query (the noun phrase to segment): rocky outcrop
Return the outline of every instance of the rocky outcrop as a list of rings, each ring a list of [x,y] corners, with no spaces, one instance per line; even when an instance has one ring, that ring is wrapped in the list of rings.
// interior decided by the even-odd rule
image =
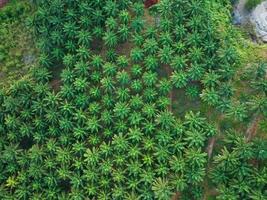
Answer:
[[[239,0],[237,4],[234,5],[233,18],[233,24],[238,25],[243,25],[249,22],[250,14],[245,8],[246,0]]]
[[[260,4],[252,11],[251,16],[251,21],[255,26],[256,33],[257,35],[262,41],[267,42],[267,1],[265,1]]]

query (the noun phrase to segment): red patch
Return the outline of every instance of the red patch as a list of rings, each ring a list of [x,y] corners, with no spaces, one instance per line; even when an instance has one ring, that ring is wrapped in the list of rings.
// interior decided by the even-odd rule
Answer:
[[[4,5],[9,1],[7,0],[0,0],[0,8],[4,7]]]
[[[145,8],[148,8],[158,3],[160,1],[158,0],[146,0],[144,4],[145,4]]]

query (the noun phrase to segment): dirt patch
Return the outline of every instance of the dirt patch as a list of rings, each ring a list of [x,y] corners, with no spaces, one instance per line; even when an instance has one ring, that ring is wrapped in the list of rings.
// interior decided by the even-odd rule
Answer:
[[[118,54],[128,56],[126,57],[130,57],[131,50],[132,50],[134,45],[130,42],[124,42],[126,43],[122,43],[117,46],[117,50],[116,48]]]
[[[256,115],[249,126],[246,132],[246,139],[247,141],[251,141],[255,136],[257,133],[257,131],[259,127],[259,122],[261,121],[262,117],[261,115]]]
[[[59,79],[55,79],[51,81],[50,84],[52,88],[55,92],[58,92],[60,89],[61,84],[62,86],[62,81]]]

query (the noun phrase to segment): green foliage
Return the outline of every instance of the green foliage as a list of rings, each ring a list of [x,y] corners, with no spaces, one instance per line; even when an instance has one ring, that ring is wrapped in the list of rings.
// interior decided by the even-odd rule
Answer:
[[[240,134],[229,132],[227,137],[225,141],[225,146],[222,150],[220,154],[214,158],[215,167],[212,174],[212,180],[218,187],[219,193],[218,199],[261,199],[265,199],[267,196],[265,188],[267,179],[266,172],[267,145],[266,142],[260,139],[256,139],[251,142],[246,141],[246,139]]]
[[[145,199],[171,199],[178,191],[181,199],[204,199],[204,187],[209,157],[205,151],[210,140],[217,132],[216,124],[201,116],[200,112],[187,111],[183,119],[178,119],[172,111],[172,88],[185,89],[188,96],[195,99],[200,95],[201,99],[209,105],[218,107],[228,115],[241,120],[247,119],[250,111],[266,113],[265,64],[260,65],[254,74],[252,87],[258,92],[248,103],[246,97],[230,104],[234,93],[231,83],[234,77],[234,69],[238,62],[238,57],[230,35],[218,35],[211,5],[206,1],[190,0],[186,3],[180,0],[171,1],[163,0],[156,6],[154,12],[161,18],[153,25],[147,26],[146,12],[142,1],[118,0],[97,1],[53,0],[39,0],[35,2],[37,10],[31,22],[38,40],[39,53],[39,67],[32,68],[29,77],[16,82],[10,87],[0,92],[0,199]],[[214,160],[213,180],[220,192],[219,199],[264,199],[266,147],[265,141],[258,140],[250,143],[242,137],[229,134],[222,151]],[[55,72],[53,68],[64,66],[56,87],[50,82]],[[164,77],[158,72],[163,67],[168,76]],[[252,159],[259,160],[256,168],[251,163]],[[131,48],[126,53],[123,45]]]
[[[246,2],[245,7],[247,10],[251,10],[256,7],[256,6],[262,2],[262,0],[249,0],[247,1]]]

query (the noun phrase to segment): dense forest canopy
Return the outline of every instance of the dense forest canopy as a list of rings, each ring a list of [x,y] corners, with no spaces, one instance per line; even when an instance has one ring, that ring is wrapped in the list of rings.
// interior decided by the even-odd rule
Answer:
[[[71,199],[75,200],[92,199],[104,200],[113,199],[133,200],[206,199],[212,191],[216,199],[225,200],[263,200],[267,198],[267,173],[266,169],[267,149],[267,142],[255,133],[255,122],[264,121],[267,115],[267,96],[266,64],[262,62],[249,66],[247,70],[240,72],[241,60],[237,46],[234,29],[229,23],[229,2],[202,0],[162,0],[148,9],[143,1],[115,0],[34,0],[31,6],[32,13],[27,19],[27,25],[32,29],[38,50],[38,65],[31,68],[29,75],[0,90],[0,199]],[[177,115],[174,105],[180,91],[190,101],[205,105],[208,111],[204,113],[189,108],[183,115]],[[242,76],[242,80],[246,85],[247,95],[239,95],[235,81],[237,76]],[[220,125],[212,118],[210,111],[232,123]],[[220,20],[217,8],[221,8],[221,14],[227,18]],[[215,140],[220,140],[213,153]],[[240,124],[242,130],[234,130]]]

